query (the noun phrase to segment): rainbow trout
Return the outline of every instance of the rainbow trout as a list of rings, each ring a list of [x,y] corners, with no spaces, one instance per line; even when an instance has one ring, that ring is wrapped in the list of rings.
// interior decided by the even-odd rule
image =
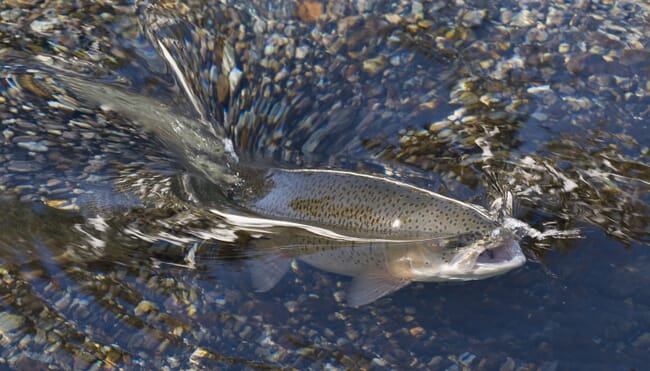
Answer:
[[[114,86],[86,81],[75,77],[59,75],[58,79],[79,97],[110,108],[155,133],[164,144],[178,155],[190,170],[200,175],[233,196],[233,201],[246,215],[215,212],[239,228],[272,227],[290,227],[300,237],[278,243],[282,248],[259,243],[261,255],[250,260],[253,284],[257,291],[263,292],[272,289],[289,268],[291,259],[296,258],[320,269],[354,277],[348,299],[350,305],[357,306],[369,303],[414,281],[476,280],[504,273],[524,264],[526,260],[513,233],[481,207],[449,198],[406,183],[377,176],[330,170],[315,170],[261,169],[239,163],[227,144],[211,133],[206,124],[175,113],[170,107]],[[301,236],[306,231],[310,236]]]
[[[257,223],[268,223],[269,219],[287,221],[274,226],[296,227],[311,232],[308,236],[294,232],[294,236],[278,241],[252,243],[261,255],[250,261],[253,285],[258,292],[265,292],[273,288],[289,268],[291,259],[298,259],[322,270],[354,277],[347,299],[349,304],[354,307],[369,303],[414,281],[457,281],[482,279],[501,274],[523,265],[526,260],[513,231],[504,227],[481,207],[455,200],[409,184],[386,178],[343,171],[323,170],[293,170],[269,169],[265,173],[262,187],[250,189],[250,199],[240,201],[241,205],[261,216]],[[254,219],[223,214],[235,225],[255,227]]]

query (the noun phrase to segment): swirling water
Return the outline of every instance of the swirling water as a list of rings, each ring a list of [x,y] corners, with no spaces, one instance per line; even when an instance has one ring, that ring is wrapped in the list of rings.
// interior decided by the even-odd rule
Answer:
[[[2,363],[21,369],[48,364],[61,368],[121,367],[126,368],[274,368],[470,368],[617,369],[644,368],[650,349],[649,239],[650,147],[648,8],[641,3],[584,1],[570,4],[466,1],[462,3],[377,1],[209,2],[208,1],[133,3],[77,8],[55,3],[39,6],[2,4],[1,184],[0,243]],[[275,289],[263,294],[252,292],[242,252],[254,235],[210,211],[210,207],[235,208],[211,181],[189,176],[181,159],[138,121],[157,119],[147,112],[178,114],[211,125],[212,136],[230,139],[238,158],[265,166],[331,168],[386,175],[456,198],[487,205],[498,187],[512,189],[518,202],[516,217],[536,227],[581,228],[582,239],[521,241],[532,262],[517,270],[489,280],[458,284],[417,284],[359,309],[349,308],[343,299],[349,279],[297,263]],[[139,117],[70,94],[56,79],[63,72],[127,89],[142,110]],[[269,239],[281,241],[290,231],[277,228]],[[227,170],[227,160],[213,157],[212,161]]]

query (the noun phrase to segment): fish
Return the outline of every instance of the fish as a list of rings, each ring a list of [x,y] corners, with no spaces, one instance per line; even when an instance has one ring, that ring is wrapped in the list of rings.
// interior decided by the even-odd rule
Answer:
[[[354,277],[348,299],[349,305],[355,307],[370,303],[416,281],[462,281],[482,279],[505,273],[523,265],[526,259],[518,243],[518,237],[485,209],[477,205],[461,201],[400,181],[376,175],[329,169],[300,169],[265,167],[239,161],[224,142],[210,132],[204,122],[180,114],[163,104],[127,91],[121,87],[89,81],[67,75],[61,75],[57,78],[79,98],[91,101],[122,114],[151,131],[194,172],[208,180],[212,187],[220,188],[238,214],[214,211],[237,228],[256,226],[292,228],[294,235],[310,234],[293,241],[282,241],[266,249],[259,247],[270,244],[258,241],[249,247],[255,251],[267,251],[252,259],[249,265],[254,289],[259,292],[268,292],[281,280],[294,258],[325,271]],[[220,199],[211,205],[224,205]],[[203,197],[192,195],[199,200]]]
[[[255,256],[248,263],[254,290],[258,292],[269,292],[278,283],[289,269],[291,260],[296,259],[324,271],[353,277],[347,297],[348,306],[357,307],[371,303],[413,282],[463,281],[484,279],[508,272],[525,264],[526,259],[519,244],[517,235],[503,225],[482,207],[450,198],[407,183],[384,177],[337,170],[317,169],[276,169],[266,170],[264,185],[249,191],[248,199],[240,200],[240,204],[257,215],[259,219],[221,215],[231,219],[232,224],[248,227],[259,227],[270,220],[285,221],[281,226],[294,228],[293,237],[283,241],[263,240],[251,244]],[[293,234],[285,231],[284,236]]]

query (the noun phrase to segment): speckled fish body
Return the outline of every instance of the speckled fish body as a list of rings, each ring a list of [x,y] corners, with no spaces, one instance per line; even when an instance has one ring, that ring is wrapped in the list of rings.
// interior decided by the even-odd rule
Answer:
[[[381,177],[343,171],[327,170],[292,170],[270,169],[266,174],[266,179],[262,186],[252,192],[253,197],[245,202],[247,208],[267,217],[279,218],[322,226],[349,236],[403,240],[464,235],[469,233],[478,238],[489,233],[499,225],[484,209],[478,206],[461,202],[409,184]]]

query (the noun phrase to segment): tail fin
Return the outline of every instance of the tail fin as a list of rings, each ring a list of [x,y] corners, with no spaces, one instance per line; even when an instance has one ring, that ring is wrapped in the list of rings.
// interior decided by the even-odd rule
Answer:
[[[354,128],[359,128],[361,109],[356,86],[341,78],[345,64],[329,56],[326,44],[300,45],[294,42],[308,42],[308,38],[289,38],[272,26],[279,21],[276,14],[272,22],[264,18],[263,10],[242,5],[227,5],[217,1],[209,4],[196,4],[191,7],[154,2],[140,6],[139,15],[146,35],[173,72],[178,84],[204,120],[214,126],[213,130],[217,136],[230,139],[243,162],[265,160],[296,166],[323,165],[330,157],[355,143],[362,147]],[[309,32],[313,25],[304,24],[292,18],[294,14],[285,14],[286,21],[298,32]],[[315,72],[324,58],[334,64],[326,71]]]
[[[231,67],[224,63],[219,63],[222,56],[224,41],[226,34],[221,32],[220,25],[215,25],[215,35],[223,35],[222,39],[215,38],[207,40],[201,40],[201,44],[197,44],[201,29],[200,24],[192,23],[200,20],[189,17],[195,12],[187,14],[187,19],[178,17],[184,12],[172,6],[167,6],[153,2],[146,2],[139,8],[139,16],[146,36],[155,48],[171,70],[178,84],[203,120],[207,122],[223,122],[223,107],[216,94],[216,78],[230,72],[223,67]],[[210,7],[202,10],[210,11]]]

